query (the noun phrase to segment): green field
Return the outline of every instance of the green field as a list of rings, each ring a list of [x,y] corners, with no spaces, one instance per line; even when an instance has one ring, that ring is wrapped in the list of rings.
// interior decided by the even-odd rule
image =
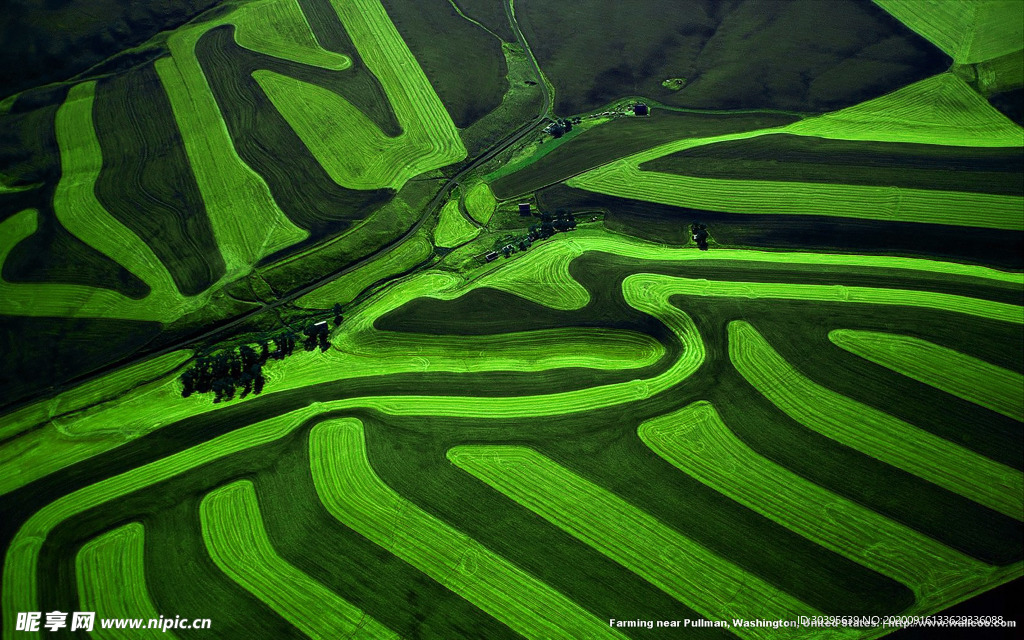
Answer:
[[[0,639],[74,637],[472,639],[629,638],[853,640],[932,638],[933,628],[898,630],[916,617],[978,615],[1021,624],[1013,604],[1024,580],[1024,134],[1016,109],[1024,42],[1018,1],[772,0],[579,0],[243,0],[221,3],[12,3],[0,30],[9,46],[0,114]],[[47,616],[95,611],[93,630],[47,629]],[[808,625],[820,616],[893,618],[896,625]],[[1016,638],[1019,627],[995,624],[984,637]]]

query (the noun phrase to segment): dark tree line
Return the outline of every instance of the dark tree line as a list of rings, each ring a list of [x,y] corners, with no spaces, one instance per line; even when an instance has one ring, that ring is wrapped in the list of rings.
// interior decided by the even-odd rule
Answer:
[[[238,389],[240,398],[244,398],[251,393],[260,394],[266,382],[261,370],[268,360],[282,360],[294,352],[298,336],[289,329],[271,338],[270,342],[263,340],[258,345],[259,351],[248,345],[198,358],[193,366],[184,372],[180,378],[183,384],[182,397],[188,397],[194,393],[214,393],[214,402],[233,400]],[[303,348],[310,352],[319,346],[322,352],[330,348],[328,322],[320,322],[304,328]],[[335,326],[340,325],[342,318],[339,305],[335,305]]]

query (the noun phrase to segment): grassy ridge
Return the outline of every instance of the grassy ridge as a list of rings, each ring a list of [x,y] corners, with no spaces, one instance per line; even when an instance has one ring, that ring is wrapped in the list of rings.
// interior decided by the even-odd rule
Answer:
[[[1019,421],[1024,421],[1024,375],[912,336],[844,329],[829,331],[829,339],[836,345],[866,359],[969,401],[993,410]]]
[[[853,401],[807,379],[778,355],[747,322],[735,321],[729,324],[729,357],[739,372],[756,388],[783,411],[809,428],[991,508],[1019,520],[1024,520],[1024,474],[959,447],[882,412]]]
[[[616,638],[620,635],[560,594],[449,525],[421,510],[386,486],[374,472],[367,459],[362,425],[357,419],[323,421],[310,431],[310,462],[315,485],[325,507],[340,521],[381,545],[527,637],[568,638]]]
[[[334,3],[335,10],[367,65],[380,81],[404,133],[394,138],[385,135],[362,112],[339,96],[318,86],[270,72],[259,72],[254,75],[270,99],[335,182],[344,187],[356,189],[399,188],[414,175],[464,159],[466,153],[454,125],[421,69],[378,1],[367,0],[357,3]]]
[[[296,304],[304,308],[323,309],[330,308],[336,303],[347,304],[375,283],[395,277],[422,263],[431,256],[433,249],[429,241],[421,235],[416,235],[396,247],[380,258],[336,279],[297,299]]]
[[[149,596],[144,568],[144,528],[141,523],[133,522],[94,539],[83,545],[75,560],[75,575],[79,596],[79,605],[82,610],[95,612],[98,618],[129,618],[156,619],[160,617]],[[159,629],[103,629],[97,620],[91,635],[102,640],[112,640],[138,638],[178,637],[173,632],[167,633]]]
[[[466,190],[464,198],[464,203],[466,210],[472,218],[482,225],[486,225],[494,211],[496,205],[496,201],[491,189],[486,183],[481,182],[471,186]]]
[[[592,110],[622,96],[643,95],[674,106],[711,109],[762,108],[821,111],[847,106],[948,68],[947,57],[877,7],[865,2],[821,2],[810,0],[781,3],[741,0],[724,5],[716,2],[663,0],[626,4],[604,0],[582,0],[568,7],[532,0],[521,0],[516,6],[516,16],[542,68],[554,86],[555,112],[564,115]],[[686,83],[678,92],[662,86],[663,80],[682,77]]]
[[[212,558],[223,571],[311,638],[335,638],[341,633],[350,638],[398,638],[396,634],[335,593],[282,559],[275,550],[264,528],[255,490],[250,481],[242,480],[220,488],[208,494],[201,504],[200,511],[204,540]]]
[[[597,485],[593,484],[527,447],[490,445],[454,447],[447,454],[451,462],[638,574],[710,619],[793,619],[799,615],[817,615],[814,609],[705,549],[639,509]],[[808,637],[798,632],[732,629],[739,637]]]
[[[1022,200],[1018,197],[927,190],[795,182],[779,183],[762,180],[723,180],[687,177],[640,171],[639,164],[673,153],[708,144],[746,139],[771,133],[787,133],[845,140],[869,140],[977,147],[1020,147],[1024,142],[1024,131],[1000,114],[962,80],[950,73],[935,76],[868,102],[778,128],[705,138],[681,140],[624,158],[569,180],[567,184],[598,192],[685,207],[741,213],[840,216],[860,218],[987,227],[1014,230],[1024,229],[1019,213]]]
[[[958,63],[972,63],[985,61],[1021,49],[1021,26],[1024,21],[1024,7],[1014,0],[976,0],[969,2],[946,0],[926,4],[912,0],[874,0],[878,5],[951,56]]]
[[[754,452],[731,432],[710,403],[698,402],[672,413],[644,422],[638,429],[639,437],[655,452],[681,470],[729,497],[818,543],[910,586],[915,591],[916,603],[906,614],[932,612],[991,581],[997,575],[1004,575],[1018,569],[998,570],[972,559],[852,501],[832,493]]]
[[[440,212],[439,219],[434,231],[434,241],[440,247],[455,247],[475,238],[480,233],[480,229],[464,218],[459,207],[459,200],[455,198],[445,203]]]
[[[195,295],[213,285],[224,273],[224,263],[215,242],[203,200],[189,167],[175,121],[165,94],[153,67],[147,65],[100,81],[97,85],[93,113],[103,159],[102,168],[95,182],[95,192],[98,202],[123,224],[145,241],[168,270],[183,295]]]

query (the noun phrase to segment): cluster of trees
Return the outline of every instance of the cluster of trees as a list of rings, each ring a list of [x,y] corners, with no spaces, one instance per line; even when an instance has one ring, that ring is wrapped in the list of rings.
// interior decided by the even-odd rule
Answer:
[[[215,393],[214,402],[233,399],[237,387],[241,387],[240,399],[245,397],[251,392],[259,395],[266,381],[262,373],[262,366],[270,356],[268,343],[264,342],[260,345],[262,351],[258,353],[251,347],[246,345],[237,350],[232,350],[198,358],[193,366],[182,374],[181,379],[183,384],[182,397],[188,397],[194,393]]]
[[[691,234],[693,239],[697,244],[698,248],[705,251],[708,250],[708,240],[709,236],[706,225],[694,221],[691,226]]]
[[[507,258],[517,251],[526,251],[535,241],[548,238],[556,233],[569,231],[575,229],[577,225],[574,215],[559,209],[553,217],[548,213],[541,213],[541,224],[530,225],[527,236],[510,242],[501,247],[500,252]]]
[[[259,351],[248,345],[198,358],[193,366],[184,372],[180,378],[183,384],[182,397],[188,397],[194,393],[214,393],[214,403],[234,399],[236,391],[240,389],[239,398],[243,398],[251,393],[259,395],[265,384],[262,368],[268,360],[281,360],[293,353],[296,346],[298,336],[289,329],[268,340],[261,341],[257,346]],[[304,330],[303,346],[305,351],[311,351],[319,347],[324,352],[330,347],[328,323],[324,321],[307,326]],[[335,304],[334,325],[339,326],[342,320],[340,305]]]
[[[560,119],[546,127],[545,131],[553,136],[553,137],[558,138],[572,130],[574,123],[578,124],[581,120],[577,117],[570,120],[564,118]]]

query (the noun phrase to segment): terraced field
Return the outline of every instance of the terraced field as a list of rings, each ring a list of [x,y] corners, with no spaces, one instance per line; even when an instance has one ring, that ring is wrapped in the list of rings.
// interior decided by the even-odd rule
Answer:
[[[397,0],[254,0],[224,5],[166,34],[166,56],[62,87],[38,148],[11,166],[38,163],[40,184],[5,183],[0,191],[0,266],[0,319],[14,327],[45,327],[54,351],[95,348],[87,322],[139,322],[135,355],[95,360],[45,382],[49,389],[0,410],[0,633],[4,639],[47,637],[50,630],[24,629],[25,613],[96,611],[95,637],[254,638],[607,638],[874,639],[897,631],[882,616],[934,616],[1024,576],[1024,278],[1018,253],[1024,249],[1024,130],[1002,115],[956,69],[914,77],[886,94],[825,113],[667,106],[648,96],[655,116],[608,115],[554,145],[543,120],[508,123],[500,143],[469,159],[477,108],[496,99],[457,87],[435,35],[457,24],[463,64],[501,48],[539,65],[532,85],[508,78],[505,102],[520,104],[515,92],[542,92],[547,107],[595,101],[623,78],[589,94],[552,97],[548,91],[581,90],[554,51],[533,52],[541,8],[465,2],[421,6]],[[996,19],[998,2],[928,14],[879,0],[878,5],[830,7],[861,25],[849,49],[888,60],[917,31],[965,65],[1013,48],[1016,36]],[[697,43],[719,60],[758,4],[741,1],[725,16],[696,3],[667,50]],[[23,244],[54,225],[95,252],[82,279],[61,278],[43,254],[33,268]],[[224,397],[185,386],[197,376],[241,377],[226,352],[260,373],[254,392]],[[209,628],[119,629],[100,624],[112,618],[209,620]],[[328,341],[289,353],[282,344],[328,322]],[[809,626],[819,616],[876,616],[870,626]],[[776,19],[793,27],[806,8],[795,2]],[[709,246],[699,250],[694,223],[705,223]],[[531,201],[540,217],[519,217],[518,202]],[[1,345],[26,350],[12,330]],[[0,158],[15,143],[0,133]],[[988,602],[983,614],[1013,616]]]

